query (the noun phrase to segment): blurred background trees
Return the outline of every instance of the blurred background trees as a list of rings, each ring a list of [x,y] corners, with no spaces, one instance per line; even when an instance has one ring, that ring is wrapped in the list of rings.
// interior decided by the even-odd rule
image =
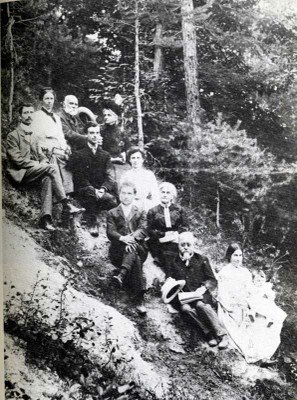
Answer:
[[[270,15],[259,0],[137,0],[137,16],[140,27],[135,35],[135,0],[34,0],[26,0],[1,5],[2,11],[2,132],[4,138],[16,121],[18,104],[31,99],[35,104],[40,86],[50,85],[57,91],[59,103],[67,93],[76,95],[82,104],[98,115],[102,99],[114,97],[118,92],[124,99],[122,123],[131,140],[138,143],[137,116],[141,115],[145,146],[157,163],[160,176],[178,184],[183,194],[183,201],[198,213],[206,213],[216,224],[218,231],[223,230],[232,237],[255,244],[267,242],[296,254],[297,221],[295,209],[296,199],[297,125],[297,92],[296,15],[292,10],[289,14]],[[138,39],[139,61],[138,114],[135,99],[135,39]],[[186,18],[194,33],[190,41],[185,29]],[[190,55],[184,47],[195,43]],[[198,81],[194,88],[189,77]]]

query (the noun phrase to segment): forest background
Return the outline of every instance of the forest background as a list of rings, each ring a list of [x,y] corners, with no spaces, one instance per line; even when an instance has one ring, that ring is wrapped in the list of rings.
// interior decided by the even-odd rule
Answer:
[[[149,166],[155,170],[161,179],[167,179],[177,185],[183,205],[189,208],[196,235],[216,242],[235,240],[242,242],[254,266],[265,270],[274,283],[281,281],[284,298],[289,304],[296,290],[297,222],[296,210],[297,198],[297,44],[297,7],[288,7],[281,11],[271,6],[273,2],[261,0],[78,0],[27,0],[1,4],[2,18],[2,141],[4,148],[6,135],[16,126],[18,105],[29,100],[37,105],[38,91],[44,85],[54,87],[60,104],[67,93],[77,95],[80,104],[99,114],[102,100],[120,94],[124,100],[121,120],[122,128],[132,141],[142,143],[149,153]],[[288,340],[297,327],[288,327]]]

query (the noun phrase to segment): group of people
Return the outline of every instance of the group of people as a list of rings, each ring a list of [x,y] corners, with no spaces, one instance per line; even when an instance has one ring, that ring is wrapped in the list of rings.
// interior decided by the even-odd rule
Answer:
[[[66,95],[60,113],[54,113],[53,108],[56,96],[52,88],[44,88],[40,94],[41,108],[37,112],[29,102],[20,106],[19,113],[20,123],[14,131],[7,135],[8,174],[17,184],[41,181],[41,206],[40,227],[49,231],[55,231],[52,215],[53,202],[60,202],[66,215],[83,214],[89,233],[95,237],[99,235],[99,216],[102,210],[107,210],[107,236],[110,241],[109,254],[110,260],[118,272],[111,278],[114,285],[118,287],[129,286],[138,312],[145,315],[144,295],[146,288],[143,272],[143,264],[150,252],[154,260],[164,271],[166,280],[162,288],[162,298],[167,303],[169,312],[179,312],[189,317],[205,336],[210,346],[216,346],[220,349],[227,348],[230,339],[248,361],[254,362],[272,356],[278,346],[281,327],[286,315],[276,306],[267,282],[255,283],[248,269],[242,266],[242,251],[238,245],[231,245],[227,251],[228,264],[217,275],[210,265],[208,258],[195,252],[195,237],[190,229],[185,209],[176,203],[177,191],[174,185],[168,182],[158,183],[154,173],[144,167],[145,152],[136,146],[128,148],[129,141],[123,135],[119,128],[119,110],[110,102],[103,106],[103,125],[99,125],[95,118],[84,123],[79,116],[78,99],[72,95]],[[124,163],[127,159],[131,169],[123,173],[120,179],[116,176],[115,163]],[[80,207],[73,205],[73,198],[78,200]],[[266,340],[267,335],[271,336],[271,340]]]

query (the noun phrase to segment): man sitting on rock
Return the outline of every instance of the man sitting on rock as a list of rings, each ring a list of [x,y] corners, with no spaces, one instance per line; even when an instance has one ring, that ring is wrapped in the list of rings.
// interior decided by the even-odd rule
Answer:
[[[20,123],[15,130],[8,134],[7,141],[8,173],[16,184],[24,183],[25,184],[41,180],[41,204],[40,227],[50,231],[56,230],[52,223],[52,214],[53,196],[55,196],[55,201],[63,204],[63,209],[67,215],[81,212],[85,209],[80,209],[72,205],[66,196],[57,164],[49,164],[48,159],[44,156],[39,144],[31,130],[31,126],[34,116],[34,108],[32,104],[27,103],[20,106],[19,111],[20,119]]]
[[[109,251],[109,256],[111,261],[116,267],[120,268],[119,274],[113,277],[113,282],[117,287],[121,287],[125,281],[131,288],[134,293],[134,298],[136,302],[136,308],[142,314],[146,314],[146,307],[142,304],[145,288],[145,284],[143,276],[143,263],[147,257],[148,252],[144,242],[147,235],[146,228],[146,213],[133,204],[136,192],[136,186],[131,182],[122,182],[119,195],[121,203],[119,206],[109,211],[107,217],[107,235],[111,243]]]
[[[69,162],[69,168],[73,171],[74,187],[80,201],[86,209],[86,214],[87,224],[90,229],[90,234],[95,237],[99,235],[99,215],[102,210],[109,210],[117,205],[116,194],[116,184],[114,178],[114,170],[111,162],[109,153],[101,149],[100,145],[102,138],[101,138],[99,125],[93,122],[86,123],[87,138],[87,142],[84,148],[72,155]]]
[[[78,107],[78,98],[72,95],[67,95],[64,100],[63,105],[63,109],[58,113],[61,119],[63,132],[66,140],[70,146],[73,151],[78,150],[84,147],[87,142],[87,138],[84,134],[84,126],[77,115]]]
[[[218,345],[219,350],[227,347],[228,343],[228,337],[225,329],[220,323],[215,308],[216,305],[209,290],[215,289],[217,282],[210,265],[208,258],[199,254],[194,251],[195,238],[191,232],[184,232],[179,235],[178,249],[179,247],[179,253],[174,260],[171,271],[171,277],[177,280],[185,280],[186,283],[183,289],[184,292],[192,292],[192,295],[183,292],[183,298],[180,294],[172,300],[171,304],[173,307],[190,316],[203,332],[207,338],[210,346],[214,346]]]

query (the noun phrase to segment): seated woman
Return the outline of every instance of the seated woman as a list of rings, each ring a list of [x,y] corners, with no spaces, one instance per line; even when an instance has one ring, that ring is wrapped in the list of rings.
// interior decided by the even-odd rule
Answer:
[[[150,209],[147,216],[148,221],[149,247],[153,257],[158,259],[165,272],[167,278],[170,276],[172,262],[178,253],[178,234],[188,230],[188,223],[184,209],[174,203],[177,196],[177,191],[174,185],[168,182],[162,182],[159,188],[161,203]]]
[[[112,263],[120,269],[118,275],[113,276],[113,283],[118,287],[122,287],[123,283],[127,283],[133,291],[137,309],[142,315],[147,311],[142,303],[145,290],[145,282],[143,276],[143,271],[142,267],[147,255],[147,249],[145,245],[144,240],[147,235],[146,228],[146,215],[145,211],[141,210],[133,203],[136,191],[135,186],[132,182],[123,182],[120,187],[119,196],[121,202],[119,206],[107,212],[107,236],[111,242],[109,250],[109,256]]]
[[[226,258],[228,263],[218,274],[218,299],[219,307],[218,312],[220,321],[223,323],[233,343],[245,358],[247,362],[252,363],[262,360],[268,360],[272,357],[280,343],[280,333],[286,314],[276,306],[271,297],[270,301],[279,311],[278,323],[270,324],[270,318],[267,319],[260,315],[258,306],[255,300],[259,293],[259,289],[254,283],[252,279],[252,275],[248,269],[242,266],[242,262],[243,256],[241,248],[237,243],[229,245],[226,254]]]
[[[135,204],[147,211],[151,208],[160,203],[158,184],[156,178],[153,172],[147,169],[143,166],[145,158],[145,153],[137,146],[130,148],[127,155],[127,159],[131,166],[130,170],[123,174],[120,182],[126,181],[130,181],[135,184],[136,188]]]
[[[68,194],[73,192],[73,185],[72,174],[66,167],[66,163],[68,159],[70,151],[70,148],[67,143],[64,136],[60,117],[52,111],[56,97],[54,90],[50,88],[43,88],[40,93],[41,109],[35,113],[32,128],[34,135],[41,147],[44,154],[47,158],[49,162],[58,165],[64,189],[67,195]]]

